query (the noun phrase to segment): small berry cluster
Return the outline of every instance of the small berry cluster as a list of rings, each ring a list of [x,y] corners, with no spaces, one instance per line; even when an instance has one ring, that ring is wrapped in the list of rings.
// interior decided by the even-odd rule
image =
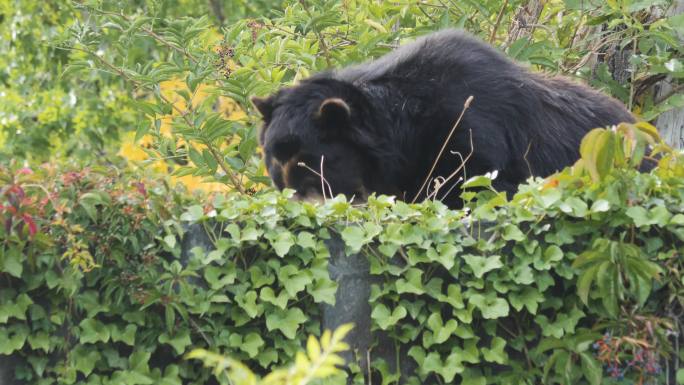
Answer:
[[[235,53],[234,48],[226,45],[223,45],[218,48],[217,52],[218,58],[216,65],[218,70],[225,78],[229,78],[232,73],[232,70],[230,64],[230,59],[234,57]]]
[[[650,383],[651,380],[655,381],[657,376],[661,374],[662,368],[658,361],[659,354],[647,342],[628,337],[613,337],[608,331],[602,338],[593,344],[598,360],[603,364],[606,371],[610,377],[618,380],[623,380],[630,370],[635,376],[637,380],[636,384],[643,385]],[[626,357],[631,357],[631,359],[626,359]]]
[[[251,28],[251,32],[252,42],[256,42],[258,35],[258,31],[265,26],[261,23],[255,20],[251,20],[247,23],[247,27]]]

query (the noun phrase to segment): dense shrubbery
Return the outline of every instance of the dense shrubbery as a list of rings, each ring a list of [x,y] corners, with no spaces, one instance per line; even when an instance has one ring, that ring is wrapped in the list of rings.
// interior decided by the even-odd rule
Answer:
[[[30,383],[147,384],[205,383],[213,374],[197,361],[181,359],[195,346],[225,353],[260,375],[295,361],[309,334],[320,335],[320,305],[334,300],[335,284],[328,278],[328,239],[340,238],[349,252],[368,257],[376,283],[371,296],[373,327],[405,347],[419,369],[409,383],[520,384],[675,383],[684,383],[684,371],[678,371],[683,285],[681,277],[684,236],[684,161],[654,142],[648,125],[594,131],[582,146],[582,160],[574,169],[525,185],[511,202],[491,189],[487,177],[477,177],[465,183],[466,210],[452,212],[436,201],[412,206],[386,197],[372,197],[366,205],[354,205],[339,197],[320,205],[289,201],[289,194],[263,189],[266,179],[256,148],[256,116],[250,113],[249,97],[266,93],[322,69],[376,57],[408,38],[446,26],[463,27],[494,43],[516,59],[546,70],[582,76],[618,97],[649,120],[664,110],[681,107],[684,98],[675,93],[654,106],[650,84],[665,76],[682,78],[682,50],[675,37],[684,18],[663,16],[667,2],[591,1],[549,1],[524,33],[513,22],[523,1],[406,2],[332,1],[292,1],[268,11],[269,18],[252,18],[267,12],[268,2],[223,1],[236,11],[228,16],[196,0],[130,2],[124,5],[94,1],[74,3],[59,0],[48,4],[29,1],[0,3],[0,92],[0,144],[3,158],[28,159],[29,163],[1,161],[0,182],[0,356],[19,357],[14,374]],[[54,155],[89,160],[118,151],[121,131],[146,142],[149,161],[173,170],[176,177],[191,174],[221,183],[236,191],[228,194],[191,195],[162,176],[117,163],[90,167],[36,163]],[[183,235],[192,225],[205,228],[215,249],[182,253]],[[640,174],[631,167],[642,159],[647,142],[657,146],[661,163],[653,173]],[[610,66],[625,52],[631,52],[629,79],[617,79]],[[384,384],[396,382],[397,377],[370,352],[374,374]],[[235,362],[203,353],[194,354],[220,369]],[[218,379],[245,374],[219,370]],[[350,373],[357,384],[364,375],[357,371]],[[325,383],[344,383],[339,374]]]
[[[18,355],[27,361],[15,369],[18,376],[33,383],[149,383],[203,382],[210,375],[195,362],[180,359],[193,346],[225,352],[258,373],[292,361],[309,334],[319,335],[319,304],[334,302],[335,284],[328,277],[326,240],[340,236],[349,253],[363,253],[371,262],[371,273],[381,279],[371,291],[373,329],[386,331],[395,343],[410,346],[408,353],[420,368],[410,383],[460,381],[467,384],[599,383],[613,377],[616,383],[663,381],[676,368],[665,366],[676,356],[682,298],[681,255],[684,249],[684,162],[661,146],[660,166],[650,174],[637,173],[630,165],[650,138],[649,127],[622,126],[616,131],[596,130],[583,143],[583,159],[577,166],[553,177],[526,184],[511,202],[488,188],[490,180],[480,176],[466,184],[479,189],[464,194],[471,201],[465,211],[451,211],[437,201],[412,206],[386,197],[371,198],[366,205],[356,206],[339,197],[320,205],[290,201],[288,193],[267,192],[253,198],[236,193],[203,198],[193,203],[158,180],[132,178],[115,170],[58,171],[47,165],[39,169],[3,168],[2,179],[11,182],[2,191],[3,240],[0,259],[3,293],[0,305],[0,353]],[[215,248],[181,255],[181,236],[189,223],[203,224]],[[396,378],[376,359],[372,368],[389,384]],[[325,383],[341,383],[339,375]]]
[[[171,18],[158,10],[154,2],[135,11],[106,3],[87,3],[77,8],[87,17],[76,18],[69,29],[53,40],[55,46],[70,53],[64,78],[91,78],[128,90],[132,100],[126,115],[136,114],[139,125],[124,124],[128,131],[135,131],[137,140],[147,134],[152,140],[150,155],[153,160],[164,160],[173,165],[176,175],[195,174],[223,183],[242,192],[258,190],[267,182],[258,155],[256,140],[258,116],[251,114],[250,96],[261,96],[326,68],[346,65],[382,55],[406,40],[444,27],[462,27],[499,47],[516,60],[543,70],[581,77],[618,98],[647,119],[652,119],[665,110],[684,106],[684,97],[676,92],[654,104],[652,84],[667,76],[682,78],[682,54],[676,32],[682,25],[682,17],[666,17],[667,1],[633,3],[629,1],[548,1],[532,19],[525,12],[526,1],[470,1],[459,4],[438,1],[418,2],[392,2],[316,0],[286,2],[284,7],[261,12],[268,17],[240,19],[219,30],[208,17]],[[235,105],[229,109],[216,101],[220,96],[233,98]],[[230,116],[235,106],[249,114],[239,119]],[[180,82],[182,86],[164,90],[164,84],[170,81]]]

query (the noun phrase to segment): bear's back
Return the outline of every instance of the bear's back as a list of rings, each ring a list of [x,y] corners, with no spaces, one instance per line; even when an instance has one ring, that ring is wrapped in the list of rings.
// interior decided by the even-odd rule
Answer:
[[[444,77],[446,69],[450,69],[450,74],[460,77],[469,75],[463,72],[473,68],[497,68],[497,75],[504,76],[519,75],[523,69],[494,48],[466,32],[455,29],[447,29],[421,37],[410,43],[401,46],[395,50],[377,59],[342,69],[331,74],[334,78],[356,84],[370,83],[385,78],[424,78]]]

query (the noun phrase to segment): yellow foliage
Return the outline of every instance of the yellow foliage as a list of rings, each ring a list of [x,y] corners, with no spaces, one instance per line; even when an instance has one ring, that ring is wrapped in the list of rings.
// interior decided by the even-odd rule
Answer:
[[[165,173],[173,171],[174,167],[161,160],[151,160],[143,148],[150,145],[154,139],[150,136],[145,134],[136,144],[134,133],[124,135],[119,155],[135,163],[145,162],[140,165],[146,168],[152,167],[156,171]],[[172,102],[175,107],[171,114],[161,117],[160,134],[168,137],[172,137],[172,126],[173,118],[186,109],[187,105],[185,100],[180,96],[179,91],[189,91],[187,84],[182,80],[176,79],[159,83],[162,96]],[[221,192],[229,190],[228,186],[221,183],[209,182],[204,182],[202,177],[188,175],[180,177],[171,176],[172,183],[182,183],[189,191],[200,190],[210,192]],[[215,108],[222,113],[227,120],[241,120],[246,118],[246,114],[232,99],[219,95],[216,100]],[[190,98],[193,108],[196,108],[209,97],[213,95],[215,91],[211,85],[200,84]],[[199,151],[206,146],[198,143],[188,143]],[[228,142],[236,138],[227,138]],[[181,141],[178,145],[185,144]]]
[[[352,324],[344,324],[332,333],[328,330],[324,331],[320,341],[311,335],[307,342],[307,353],[297,352],[295,358],[295,363],[289,368],[278,369],[272,372],[259,381],[251,370],[247,366],[236,360],[202,349],[196,349],[187,354],[185,358],[202,360],[205,366],[213,368],[212,372],[215,376],[228,380],[230,384],[241,385],[307,385],[317,380],[321,380],[342,373],[338,367],[344,364],[344,360],[338,353],[348,350],[349,346],[342,340],[352,328]]]

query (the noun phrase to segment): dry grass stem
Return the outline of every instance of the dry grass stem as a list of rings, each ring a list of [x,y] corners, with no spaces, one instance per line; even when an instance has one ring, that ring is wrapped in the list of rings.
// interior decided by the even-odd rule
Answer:
[[[471,94],[466,100],[463,108],[458,118],[449,133],[432,165],[432,166],[423,183],[418,191],[410,203],[415,203],[430,179],[434,170],[451,138],[456,129],[460,123],[466,111],[469,107],[474,98]],[[472,146],[472,132],[471,134],[471,148]],[[462,168],[463,164],[462,166],[458,168]]]

